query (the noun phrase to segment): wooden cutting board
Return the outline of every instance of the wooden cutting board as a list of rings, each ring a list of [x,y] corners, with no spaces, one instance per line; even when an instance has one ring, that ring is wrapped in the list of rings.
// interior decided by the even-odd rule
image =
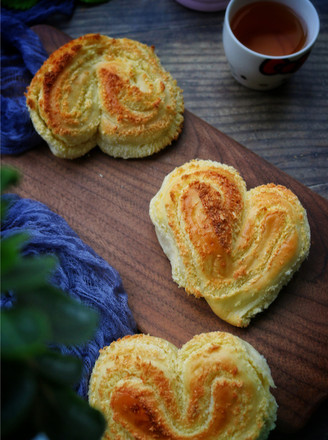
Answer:
[[[129,304],[141,332],[164,338],[179,346],[198,333],[218,330],[230,332],[250,342],[268,360],[277,389],[273,390],[278,403],[278,429],[294,431],[302,427],[320,402],[328,396],[328,202],[324,199],[191,113],[186,110],[184,130],[178,141],[160,153],[146,159],[132,160],[114,159],[95,149],[84,157],[73,161],[56,158],[45,144],[17,157],[8,156],[2,161],[17,167],[23,173],[23,180],[17,191],[20,195],[41,201],[63,217],[87,244],[119,271],[129,298]],[[247,329],[238,329],[226,323],[213,314],[205,300],[189,296],[172,281],[170,264],[159,245],[148,212],[150,200],[160,188],[163,178],[174,168],[194,158],[211,159],[234,166],[245,179],[249,188],[270,182],[287,186],[297,195],[307,210],[312,234],[311,252],[308,259],[268,310],[256,317]],[[49,54],[71,38],[52,27],[40,25],[33,28],[39,35]]]

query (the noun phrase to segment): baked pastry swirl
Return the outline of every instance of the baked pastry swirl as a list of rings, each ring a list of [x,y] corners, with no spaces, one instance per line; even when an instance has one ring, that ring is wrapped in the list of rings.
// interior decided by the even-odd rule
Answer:
[[[182,91],[170,74],[162,67],[153,47],[126,38],[116,39],[97,34],[87,34],[68,43],[57,50],[48,58],[32,80],[27,93],[27,104],[33,124],[38,133],[45,139],[54,155],[59,157],[72,159],[82,156],[97,145],[106,153],[114,157],[129,158],[137,158],[150,155],[164,148],[179,136],[182,128],[184,107]]]
[[[180,350],[166,340],[142,334],[126,337],[113,343],[101,351],[92,373],[89,389],[89,403],[103,413],[107,422],[107,429],[102,439],[131,440],[161,439],[172,440],[245,440],[266,439],[270,430],[274,428],[277,407],[276,402],[270,391],[270,387],[274,385],[266,360],[248,343],[228,333],[214,332],[197,335],[183,346]]]
[[[150,216],[155,228],[160,244],[171,263],[173,279],[188,292],[198,297],[204,297],[212,309],[219,317],[233,325],[242,327],[248,325],[252,317],[270,305],[281,289],[291,278],[308,254],[310,245],[310,231],[306,212],[296,196],[288,189],[280,185],[269,184],[260,186],[247,191],[244,180],[234,168],[216,162],[200,160],[193,160],[172,171],[164,180],[161,188],[150,202]]]

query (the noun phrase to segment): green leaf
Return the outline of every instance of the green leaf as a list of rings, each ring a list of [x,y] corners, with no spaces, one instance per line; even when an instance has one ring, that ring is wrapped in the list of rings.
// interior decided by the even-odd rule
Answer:
[[[44,388],[42,403],[38,405],[38,418],[40,425],[40,431],[44,432],[53,440],[92,440],[100,439],[106,426],[104,418],[100,412],[89,406],[89,404],[76,395],[71,389],[56,387],[58,388]]]
[[[45,378],[58,384],[71,386],[76,385],[80,378],[82,370],[82,365],[81,361],[77,358],[73,356],[65,356],[59,353],[54,352],[49,350],[48,352],[36,358],[36,367],[39,373]]]
[[[1,186],[1,195],[10,185],[15,185],[19,182],[20,176],[19,172],[13,168],[6,166],[2,167],[1,168],[1,180],[0,178]],[[2,2],[3,6],[4,2]]]
[[[3,436],[8,434],[22,422],[33,402],[36,391],[36,382],[33,373],[22,363],[10,362],[2,360],[1,366],[2,382],[1,416],[2,426],[1,431]]]
[[[1,311],[1,356],[7,358],[22,358],[41,353],[45,350],[45,341],[49,340],[50,334],[50,326],[46,315],[40,311],[29,307],[31,308],[17,308]]]
[[[3,166],[2,168],[1,166],[0,179],[0,187],[1,195],[4,194],[3,193],[9,186],[17,184],[20,178],[18,171],[12,168],[7,166]],[[8,203],[9,202],[5,201],[1,196],[1,212],[0,211],[1,219],[1,223],[5,217],[7,209]]]
[[[2,0],[2,5],[6,7],[23,10],[28,9],[35,5],[38,1],[39,0]]]
[[[84,343],[92,337],[98,322],[98,316],[97,312],[80,303],[75,299],[69,296],[59,289],[51,285],[44,285],[43,287],[26,292],[20,296],[20,304],[32,304],[47,314],[52,331],[52,337],[50,342],[71,345],[75,345]]]
[[[93,310],[92,310],[72,299],[63,295],[62,299],[57,303],[55,308],[52,313],[52,319],[54,335],[56,337],[56,341],[60,341],[62,343],[71,345],[73,344],[78,345],[84,343],[92,338],[98,322],[98,314]]]
[[[4,275],[2,279],[2,291],[7,291],[11,290],[18,293],[37,288],[45,282],[56,266],[57,260],[54,256],[48,255],[37,256],[20,258]]]
[[[20,258],[20,252],[23,247],[26,243],[29,237],[28,233],[16,233],[1,240],[1,277],[3,277],[6,271],[7,271],[17,263]]]

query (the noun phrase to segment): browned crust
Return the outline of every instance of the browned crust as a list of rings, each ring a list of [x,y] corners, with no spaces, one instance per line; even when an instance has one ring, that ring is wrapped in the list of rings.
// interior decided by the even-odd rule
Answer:
[[[180,350],[168,345],[166,341],[146,335],[129,336],[118,341],[103,350],[95,366],[90,383],[89,397],[92,404],[101,409],[107,419],[108,427],[104,438],[126,439],[128,435],[140,440],[160,439],[165,440],[217,440],[229,438],[236,440],[256,440],[262,431],[272,428],[275,417],[276,404],[269,390],[273,382],[267,365],[257,352],[252,353],[240,339],[226,333],[214,332],[196,336]]]
[[[54,154],[70,158],[79,157],[79,144],[83,155],[97,144],[108,154],[120,157],[143,157],[160,150],[177,139],[182,130],[184,105],[181,91],[169,73],[164,70],[152,47],[147,46],[139,42],[127,39],[114,39],[98,34],[87,34],[62,46],[49,57],[34,77],[26,93],[27,103],[35,128],[48,143]]]

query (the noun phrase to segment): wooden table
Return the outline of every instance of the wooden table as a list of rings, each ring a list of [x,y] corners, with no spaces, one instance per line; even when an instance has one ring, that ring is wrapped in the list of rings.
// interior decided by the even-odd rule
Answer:
[[[278,89],[266,93],[249,90],[237,83],[231,76],[222,45],[222,31],[224,12],[204,13],[190,10],[171,0],[111,0],[107,3],[91,7],[79,5],[70,21],[59,18],[50,22],[74,38],[88,32],[97,32],[114,37],[127,37],[155,46],[156,52],[165,68],[175,77],[183,90],[186,108],[207,122],[290,175],[324,197],[328,197],[328,0],[313,0],[320,17],[321,30],[316,44],[308,60],[300,71],[296,73],[289,83]]]
[[[231,76],[222,45],[222,29],[224,12],[204,13],[190,10],[171,0],[112,0],[107,3],[91,7],[79,5],[70,21],[59,19],[50,23],[75,38],[87,32],[98,32],[114,37],[128,37],[155,46],[156,51],[166,69],[170,71],[184,91],[185,107],[201,118],[324,197],[328,197],[328,0],[312,0],[320,15],[321,30],[316,44],[307,62],[285,86],[266,93],[249,90],[238,84]],[[298,434],[297,439],[322,440],[328,437],[328,425],[324,414],[328,408],[327,404],[322,406],[303,432]],[[274,432],[269,439],[283,439],[282,433]]]
[[[319,13],[321,21],[321,31],[316,45],[309,59],[298,73],[285,86],[270,92],[258,92],[247,89],[235,82],[230,73],[225,57],[222,44],[222,28],[224,12],[205,13],[189,10],[172,0],[112,0],[107,3],[90,7],[78,3],[71,20],[60,17],[52,18],[48,23],[67,33],[74,38],[89,32],[98,32],[114,37],[128,37],[154,46],[165,68],[170,71],[184,91],[185,107],[199,117],[322,196],[328,199],[328,36],[328,9],[326,0],[313,1]],[[326,412],[328,404],[323,404],[303,430],[295,435],[283,434],[277,430],[271,434],[270,440],[302,439],[307,440],[325,440],[328,432]],[[45,191],[43,179],[53,177],[45,174],[43,166],[49,159],[49,154],[42,151],[30,154],[25,160],[26,170],[32,170],[35,164],[43,174],[28,175],[26,179],[36,179],[33,194],[28,194],[29,184],[23,191],[24,196],[42,197]],[[53,159],[52,163],[59,177],[66,174],[72,182],[77,178],[82,161],[72,168]],[[58,202],[58,211],[65,212],[65,203],[69,203],[78,210],[78,201],[68,198],[65,202],[65,194],[58,194],[64,198]],[[83,238],[84,221],[78,217],[73,225]],[[87,237],[99,244],[96,251],[101,253],[105,246],[97,235]],[[190,132],[193,120],[192,116],[186,129]],[[92,215],[87,209],[85,221]],[[127,173],[133,165],[126,164]],[[117,162],[111,162],[114,171]],[[65,218],[72,224],[73,218]],[[130,291],[130,285],[126,280],[126,284]],[[86,208],[92,208],[91,202]]]

